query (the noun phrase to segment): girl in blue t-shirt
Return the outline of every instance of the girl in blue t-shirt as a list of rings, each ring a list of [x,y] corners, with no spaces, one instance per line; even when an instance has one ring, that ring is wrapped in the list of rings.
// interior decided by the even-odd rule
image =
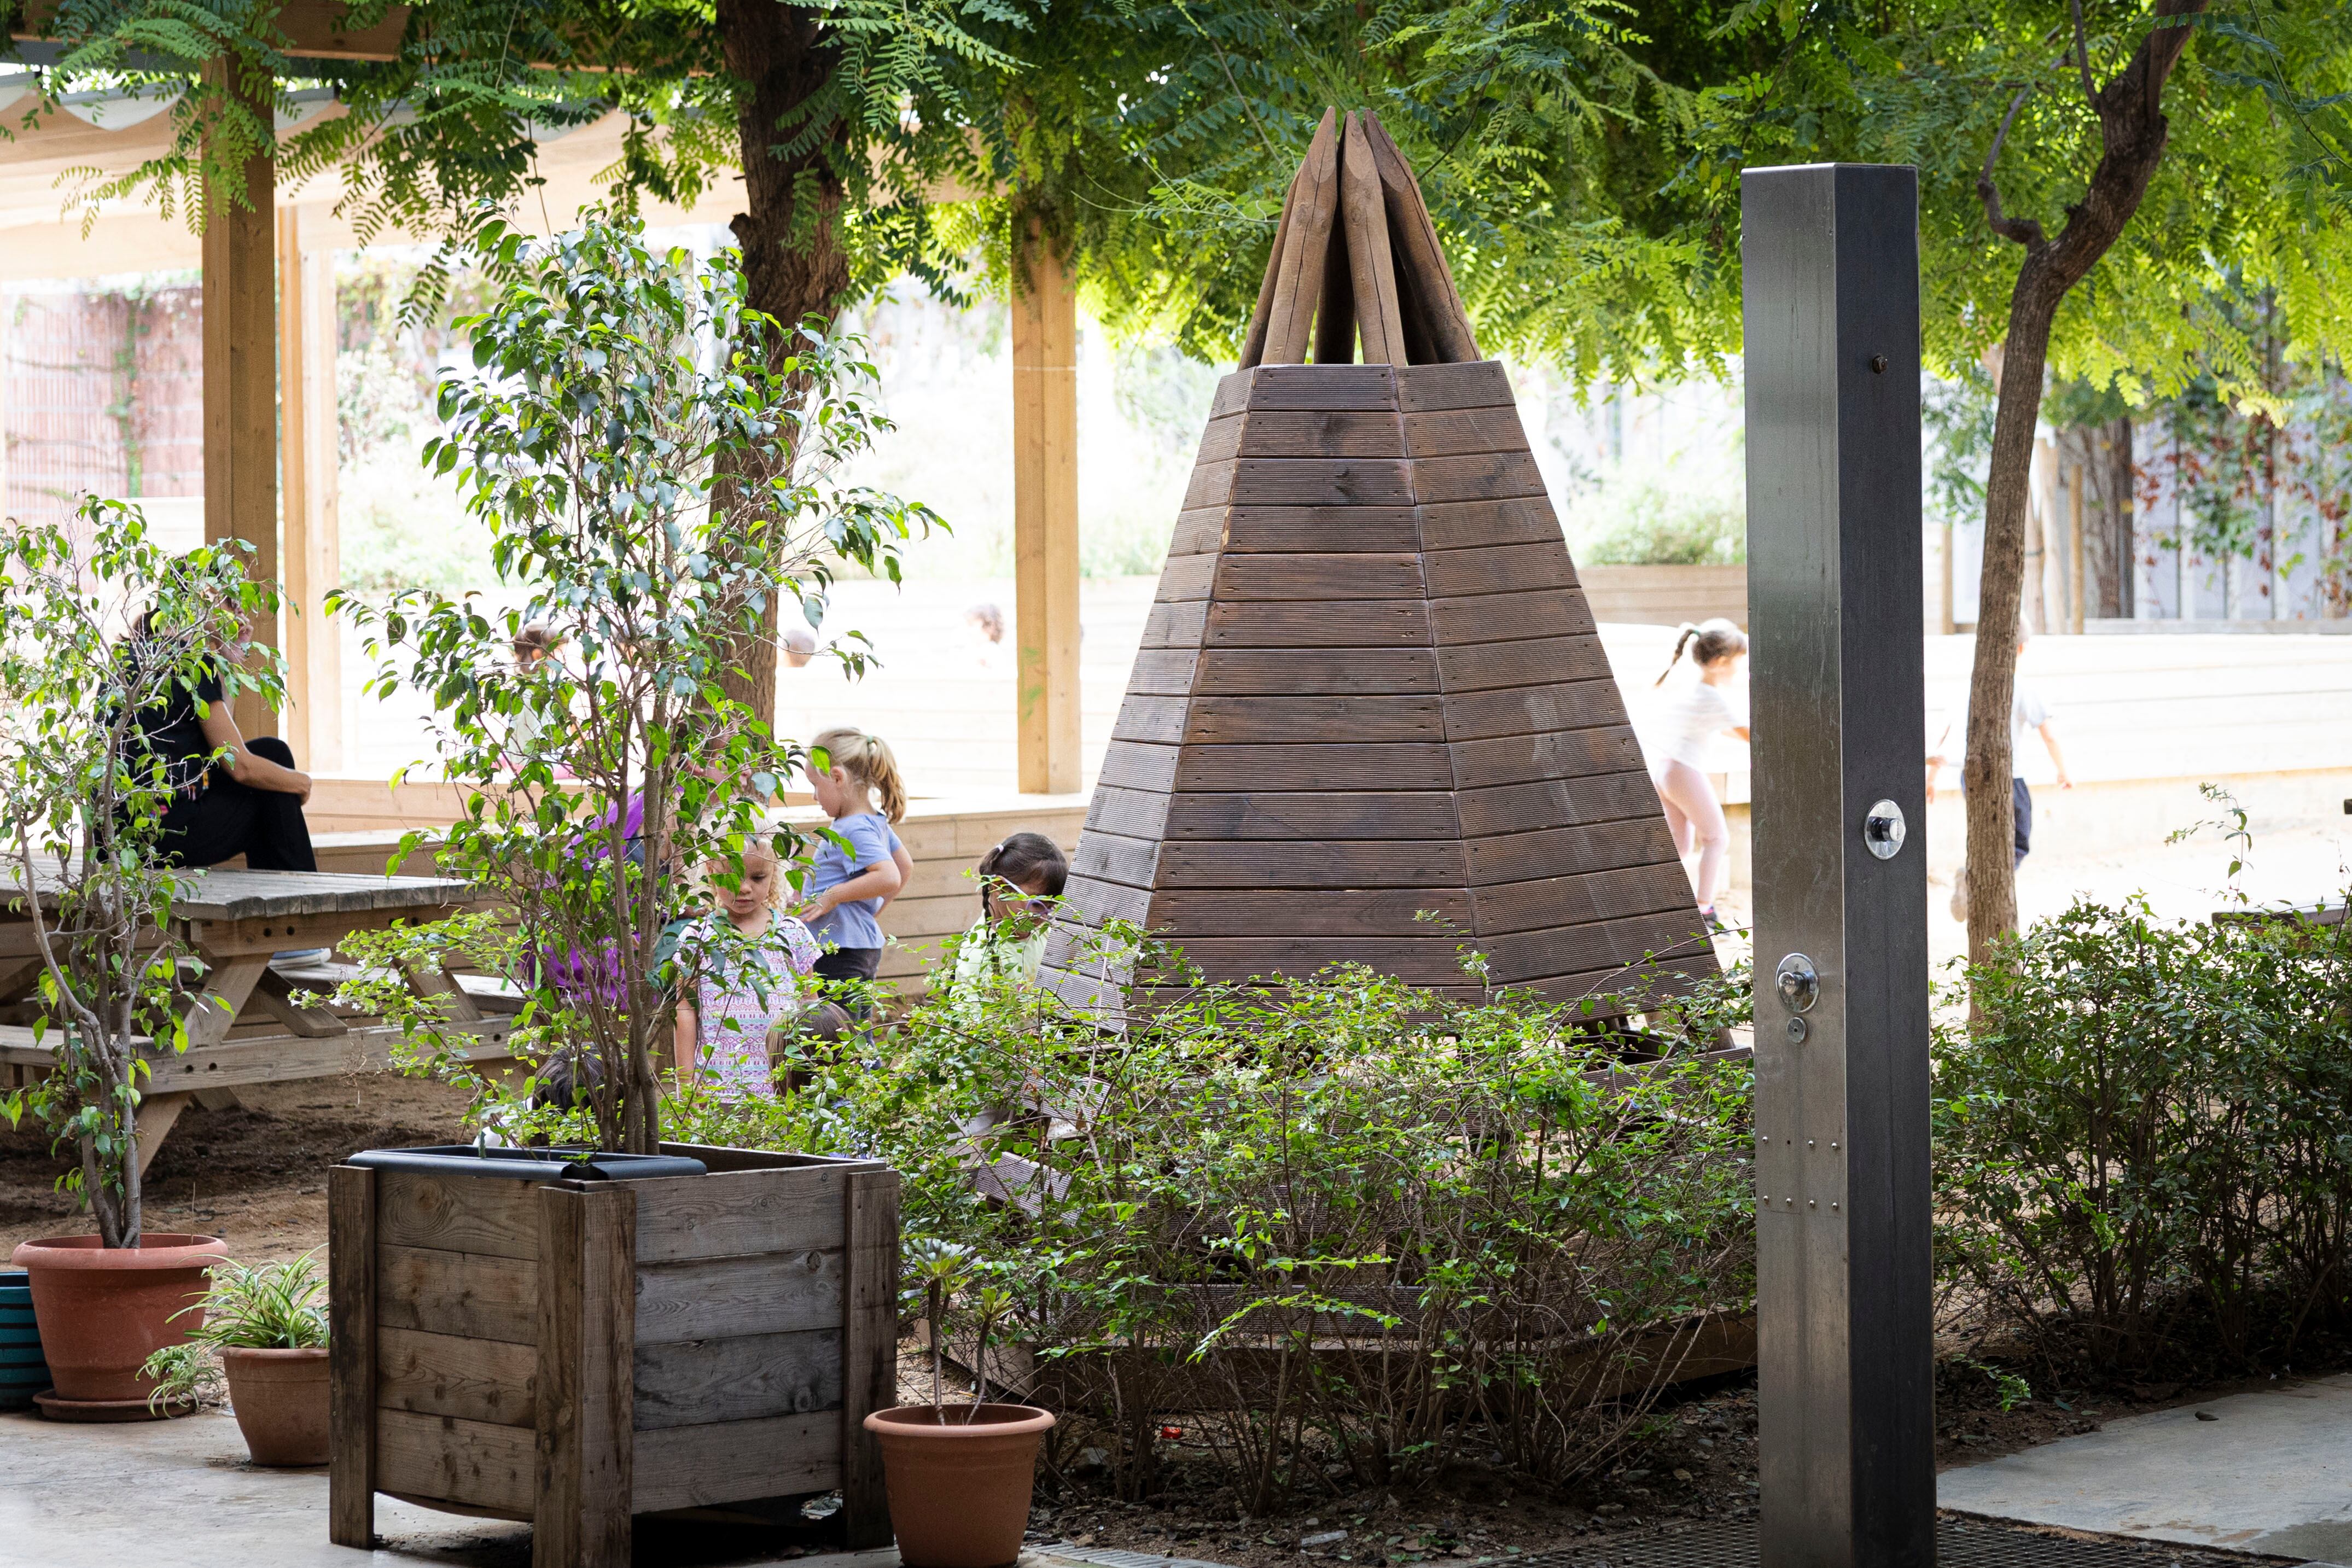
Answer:
[[[833,728],[813,740],[805,776],[841,842],[827,839],[816,850],[801,916],[826,950],[813,972],[825,978],[871,981],[877,975],[884,943],[877,918],[881,907],[904,886],[904,851],[892,827],[905,813],[905,792],[894,758],[885,741],[853,728]]]

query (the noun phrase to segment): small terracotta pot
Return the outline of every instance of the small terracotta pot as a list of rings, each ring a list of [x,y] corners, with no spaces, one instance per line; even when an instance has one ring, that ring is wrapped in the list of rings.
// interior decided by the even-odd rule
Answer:
[[[145,1400],[153,1385],[139,1370],[153,1351],[186,1341],[204,1320],[200,1310],[173,1321],[173,1316],[201,1301],[206,1290],[206,1270],[227,1252],[220,1239],[188,1234],[148,1233],[138,1248],[108,1249],[95,1235],[42,1239],[23,1242],[14,1251],[12,1262],[28,1270],[37,1322],[58,1398],[71,1401]]]
[[[324,1348],[223,1348],[221,1352],[232,1408],[255,1465],[279,1467],[318,1466],[328,1463],[330,1430],[329,1352]]]
[[[881,1448],[891,1521],[904,1568],[1004,1568],[1019,1556],[1030,1511],[1036,1461],[1044,1434],[1056,1422],[1053,1413],[1032,1406],[991,1404],[979,1406],[899,1406],[870,1413],[863,1421]]]

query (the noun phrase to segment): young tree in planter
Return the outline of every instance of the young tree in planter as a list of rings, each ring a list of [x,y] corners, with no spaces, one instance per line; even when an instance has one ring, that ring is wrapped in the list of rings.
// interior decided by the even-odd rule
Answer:
[[[494,225],[486,242],[511,281],[487,312],[457,322],[474,339],[474,372],[446,379],[438,405],[446,432],[425,454],[490,528],[507,609],[415,591],[378,610],[344,599],[338,607],[371,628],[381,694],[405,683],[431,695],[442,770],[470,788],[466,816],[447,830],[436,859],[443,873],[471,876],[511,908],[517,927],[503,954],[528,997],[522,1033],[562,1054],[592,1106],[601,1148],[650,1154],[659,1143],[656,1054],[672,1019],[658,946],[667,927],[687,912],[708,862],[735,860],[799,755],[728,690],[736,652],[757,636],[771,595],[791,598],[814,625],[838,560],[897,577],[898,543],[937,519],[924,507],[836,482],[839,467],[890,426],[857,389],[873,372],[814,319],[792,329],[749,308],[738,259],[648,251],[639,225],[592,212],[580,231],[539,244]],[[509,651],[533,622],[549,652],[520,664]],[[421,938],[481,948],[478,924]],[[437,1014],[406,1020],[446,1043],[457,1035]]]
[[[57,525],[6,525],[0,531],[0,826],[13,903],[27,915],[39,963],[40,1035],[56,1040],[56,1070],[37,1085],[0,1097],[12,1124],[30,1108],[79,1158],[67,1183],[90,1207],[105,1248],[136,1247],[142,1236],[142,1197],[134,1121],[146,1072],[139,1044],[149,1040],[185,1049],[184,996],[177,979],[181,948],[168,936],[171,907],[185,875],[156,854],[163,813],[173,793],[192,783],[148,750],[141,714],[216,679],[225,701],[254,689],[274,706],[282,688],[274,650],[247,648],[249,623],[277,612],[275,590],[245,577],[244,543],[211,546],[173,558],[150,538],[142,514],[124,503],[89,498],[79,509],[88,546]]]

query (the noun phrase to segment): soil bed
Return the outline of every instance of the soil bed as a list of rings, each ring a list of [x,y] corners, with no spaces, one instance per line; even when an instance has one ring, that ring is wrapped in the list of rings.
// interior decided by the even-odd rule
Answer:
[[[144,1220],[150,1229],[191,1231],[221,1236],[241,1262],[287,1259],[327,1244],[327,1169],[356,1150],[462,1141],[467,1095],[449,1086],[382,1071],[239,1088],[240,1106],[215,1112],[192,1104],[181,1114],[147,1174]],[[0,1259],[24,1239],[47,1235],[86,1233],[93,1228],[71,1197],[55,1187],[73,1162],[50,1153],[50,1137],[28,1120],[12,1131],[0,1120]]]
[[[1482,1465],[1457,1466],[1433,1485],[1419,1489],[1364,1487],[1335,1475],[1328,1491],[1245,1518],[1181,1416],[1163,1418],[1181,1436],[1162,1439],[1160,1489],[1142,1503],[1112,1497],[1107,1477],[1082,1469],[1042,1479],[1030,1539],[1205,1560],[1243,1568],[1300,1568],[1307,1563],[1348,1563],[1353,1568],[1464,1565],[1653,1534],[1708,1521],[1751,1520],[1757,1511],[1756,1398],[1752,1374],[1695,1389],[1658,1410],[1654,1437],[1601,1474],[1552,1497]],[[1938,1380],[1937,1467],[1943,1470],[2097,1428],[2107,1420],[2206,1400],[2264,1385],[2267,1379],[2063,1396],[2063,1405],[2040,1397],[2003,1412],[1996,1385],[1979,1370],[1948,1364]],[[2151,1564],[2243,1565],[2266,1560],[2147,1542]],[[918,1398],[910,1375],[902,1372],[902,1398]],[[2340,1368],[2314,1366],[2296,1373],[2316,1375]]]

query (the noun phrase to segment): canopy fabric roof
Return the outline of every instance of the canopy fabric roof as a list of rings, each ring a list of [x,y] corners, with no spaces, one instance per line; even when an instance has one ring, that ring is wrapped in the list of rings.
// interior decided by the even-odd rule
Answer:
[[[57,113],[30,131],[20,129],[0,145],[0,283],[197,267],[203,242],[182,212],[166,219],[151,202],[108,203],[84,238],[78,192],[121,174],[170,150],[171,116],[160,112],[117,130],[101,130],[69,113]],[[547,183],[528,194],[510,215],[522,227],[544,233],[568,225],[580,207],[604,194],[597,180],[618,162],[627,117],[617,110],[603,120],[541,142],[538,171]],[[655,226],[727,222],[746,204],[740,176],[730,171],[689,207],[645,200],[640,210]],[[316,220],[339,249],[362,243],[349,223],[325,211],[346,193],[340,175],[332,172],[277,190],[278,205],[317,205]],[[407,245],[432,237],[404,232],[382,232],[374,242]],[[344,113],[341,105],[331,105],[323,114]]]

